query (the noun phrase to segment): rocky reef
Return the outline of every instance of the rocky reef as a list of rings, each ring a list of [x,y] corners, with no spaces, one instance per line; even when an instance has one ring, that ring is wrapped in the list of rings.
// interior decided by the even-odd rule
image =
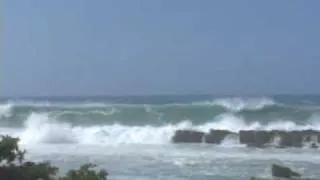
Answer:
[[[177,130],[172,138],[172,143],[202,143],[219,144],[228,136],[232,135],[238,138],[239,143],[247,145],[249,147],[267,147],[272,146],[280,148],[293,147],[300,147],[307,146],[311,148],[319,148],[320,140],[320,131],[310,130],[292,131],[270,130],[272,131],[260,130],[242,130],[238,132],[232,132],[227,130],[211,129],[208,133],[192,130]]]

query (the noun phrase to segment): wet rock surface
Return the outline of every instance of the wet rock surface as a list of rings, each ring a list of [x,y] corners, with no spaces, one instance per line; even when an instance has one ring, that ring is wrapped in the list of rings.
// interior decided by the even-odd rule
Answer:
[[[173,142],[178,143],[201,143],[205,134],[204,132],[195,131],[191,130],[177,130],[174,135],[172,139]]]
[[[234,134],[232,132],[225,130],[210,130],[210,132],[209,133],[205,135],[205,142],[207,143],[220,144],[225,138],[227,136],[230,134]]]
[[[275,177],[289,178],[294,177],[300,177],[302,176],[298,173],[291,170],[290,168],[274,164],[272,166],[272,176]]]
[[[307,146],[311,148],[319,148],[320,138],[320,131],[311,130],[293,131],[285,131],[275,130],[267,131],[261,130],[257,131],[249,130],[242,130],[236,133],[226,130],[211,129],[208,133],[198,131],[190,130],[177,130],[171,140],[175,143],[198,143],[203,142],[213,144],[219,144],[229,135],[235,135],[238,137],[240,144],[245,144],[249,147],[269,147],[271,146],[279,148],[294,147],[298,147]]]
[[[250,180],[319,180],[319,178],[310,178],[304,177],[299,173],[294,171],[287,167],[278,165],[277,164],[273,164],[271,168],[272,178],[265,178],[255,177],[251,177]]]

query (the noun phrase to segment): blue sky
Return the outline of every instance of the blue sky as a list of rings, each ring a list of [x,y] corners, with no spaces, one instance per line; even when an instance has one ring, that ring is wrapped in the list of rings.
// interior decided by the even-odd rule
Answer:
[[[320,1],[316,0],[301,1],[285,0],[280,1],[230,0],[203,0],[199,1],[191,0],[93,0],[57,0],[53,1],[33,0],[3,0],[3,31],[1,40],[3,44],[0,77],[0,95],[5,96],[40,95],[87,95],[102,94],[125,95],[162,94],[253,94],[292,93],[319,93],[320,59]]]

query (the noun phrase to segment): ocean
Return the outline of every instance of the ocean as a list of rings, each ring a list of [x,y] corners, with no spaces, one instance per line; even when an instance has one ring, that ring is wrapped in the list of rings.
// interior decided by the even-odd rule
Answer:
[[[225,138],[221,144],[189,143],[172,143],[171,139],[177,129],[191,129],[207,132],[211,129],[222,129],[237,132],[241,130],[302,130],[307,129],[320,130],[320,96],[307,95],[303,96],[288,95],[266,96],[212,96],[208,95],[194,96],[165,96],[89,97],[59,97],[23,98],[17,99],[9,98],[1,100],[0,113],[0,134],[7,134],[20,138],[20,146],[28,151],[26,159],[36,161],[48,161],[60,167],[62,173],[71,168],[75,168],[84,163],[95,163],[100,168],[106,168],[110,175],[108,179],[121,180],[133,179],[138,180],[152,180],[156,179],[173,180],[191,179],[197,180],[204,179],[227,180],[248,180],[251,176],[270,177],[272,172],[270,168],[273,163],[288,166],[309,177],[320,177],[320,149],[304,148],[251,148],[239,143],[238,138]]]

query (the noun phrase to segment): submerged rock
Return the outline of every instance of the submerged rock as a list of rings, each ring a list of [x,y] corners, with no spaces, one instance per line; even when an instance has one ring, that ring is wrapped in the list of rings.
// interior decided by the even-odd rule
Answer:
[[[249,179],[252,180],[320,180],[319,178],[314,178],[300,177],[302,176],[298,173],[291,170],[290,168],[274,164],[272,166],[272,177],[256,177],[254,176]]]
[[[271,178],[257,177],[251,177],[250,180],[320,180],[319,178],[303,178],[299,177],[287,178],[283,178],[275,177]]]
[[[272,176],[274,177],[289,178],[296,177],[300,177],[302,176],[298,173],[291,170],[290,168],[274,164],[272,166]]]
[[[319,148],[319,146],[317,144],[313,143],[310,145],[310,148]]]

